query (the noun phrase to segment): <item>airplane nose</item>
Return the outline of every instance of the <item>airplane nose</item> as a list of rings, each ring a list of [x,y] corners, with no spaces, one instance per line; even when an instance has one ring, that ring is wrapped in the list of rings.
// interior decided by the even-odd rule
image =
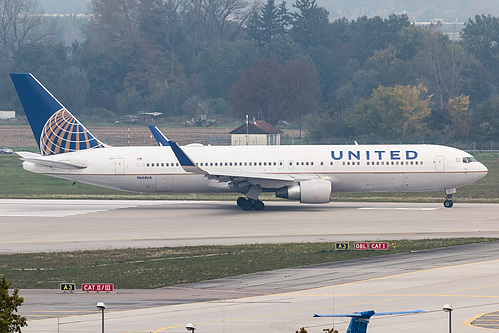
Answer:
[[[486,176],[488,172],[488,169],[484,164],[480,163],[479,162],[479,166],[480,178],[482,178]]]

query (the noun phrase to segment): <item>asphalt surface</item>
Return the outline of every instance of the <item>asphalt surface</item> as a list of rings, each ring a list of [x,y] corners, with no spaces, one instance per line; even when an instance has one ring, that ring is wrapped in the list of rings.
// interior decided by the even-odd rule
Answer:
[[[373,317],[368,332],[420,332],[422,328],[432,331],[448,331],[448,318],[441,305],[449,303],[453,305],[453,330],[466,333],[483,331],[483,327],[498,329],[497,313],[499,309],[499,241],[465,246],[266,272],[154,290],[118,290],[112,293],[62,293],[56,290],[22,290],[21,295],[26,298],[20,312],[29,319],[29,326],[22,332],[80,332],[101,331],[101,315],[95,307],[96,302],[106,302],[106,332],[185,332],[185,323],[196,323],[197,332],[293,332],[304,326],[311,333],[333,326],[341,332],[346,330],[348,319],[312,318],[313,313],[344,313],[374,309],[382,312],[420,309],[427,312],[417,315]],[[202,244],[229,244],[253,242],[370,240],[470,236],[499,237],[499,205],[457,204],[451,209],[444,209],[441,204],[337,203],[317,206],[283,202],[270,202],[264,212],[241,212],[234,204],[225,202],[161,202],[0,200],[0,252],[7,253],[93,248],[116,248],[128,246],[168,246]]]

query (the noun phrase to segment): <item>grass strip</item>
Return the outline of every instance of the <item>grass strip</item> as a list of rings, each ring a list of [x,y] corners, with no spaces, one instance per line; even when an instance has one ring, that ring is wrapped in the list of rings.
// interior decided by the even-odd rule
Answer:
[[[24,288],[57,289],[61,282],[76,283],[78,289],[81,283],[114,283],[116,289],[149,289],[271,270],[385,255],[491,241],[497,239],[477,238],[458,238],[454,239],[396,240],[387,240],[389,250],[353,250],[353,242],[349,242],[351,250],[345,251],[336,251],[334,243],[299,243],[220,246],[169,247],[159,248],[134,248],[111,250],[104,250],[0,255],[0,276],[5,275],[9,281],[13,282],[12,288]]]

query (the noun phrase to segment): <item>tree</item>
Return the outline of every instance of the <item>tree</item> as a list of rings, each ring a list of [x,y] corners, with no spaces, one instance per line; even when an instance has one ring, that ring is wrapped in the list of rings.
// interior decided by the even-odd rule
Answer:
[[[317,72],[310,67],[306,62],[300,59],[293,59],[287,63],[282,74],[281,82],[283,89],[282,95],[283,93],[285,103],[284,107],[287,114],[287,118],[291,120],[298,121],[301,138],[302,122],[303,116],[308,113],[316,111],[318,104],[318,82],[319,80]]]
[[[251,11],[244,11],[249,4],[244,0],[197,0],[195,1],[190,1],[190,5],[186,15],[186,24],[189,28],[190,41],[192,46],[192,55],[196,56],[205,48],[214,44],[226,41],[232,41],[242,29]]]
[[[287,35],[291,18],[286,7],[286,3],[284,0],[279,6],[275,5],[275,0],[267,0],[267,3],[258,10],[253,11],[248,21],[247,29],[250,36],[261,45],[265,45],[271,42],[272,39],[276,37],[282,37]]]
[[[461,33],[461,38],[463,47],[481,61],[486,68],[494,73],[499,73],[498,67],[499,59],[499,18],[490,15],[486,15],[476,15],[474,20],[470,18]]]
[[[424,137],[428,132],[427,124],[425,120],[430,113],[429,103],[431,96],[429,96],[427,88],[420,84],[414,87],[398,85],[391,87],[380,86],[373,93],[370,98],[362,100],[354,106],[352,111],[348,116],[348,122],[350,126],[354,127],[357,133],[388,139],[406,140]]]
[[[324,40],[326,40],[328,36],[329,18],[329,12],[324,8],[317,5],[316,0],[298,0],[292,5],[298,10],[292,14],[292,30],[293,36],[297,42],[305,47],[311,46],[318,46],[322,44]]]
[[[262,59],[257,61],[246,71],[241,75],[240,80],[233,85],[230,92],[229,97],[231,108],[235,114],[241,117],[248,115],[268,122],[272,124],[276,124],[278,120],[282,118],[284,103],[280,85],[280,78],[285,67],[278,63],[276,59],[271,58],[269,59]]]
[[[12,283],[7,282],[6,278],[2,277],[0,284],[0,332],[4,333],[16,332],[21,333],[21,328],[27,326],[26,318],[20,315],[16,314],[18,310],[18,307],[20,307],[25,299],[19,296],[19,290],[15,289],[12,295],[9,295],[9,288]]]
[[[177,42],[180,38],[181,23],[188,9],[188,1],[184,0],[141,0],[140,7],[140,29],[142,34],[152,40],[158,45],[169,55],[170,69],[170,75],[175,76],[175,69]]]
[[[444,132],[446,136],[450,139],[467,139],[470,133],[472,115],[469,109],[470,101],[469,96],[461,95],[455,98],[450,99],[448,103],[448,109],[450,117],[450,121],[444,128]]]
[[[317,104],[317,85],[318,77],[316,72],[306,63],[302,60],[291,60],[286,66],[279,64],[275,58],[257,60],[246,72],[241,75],[241,79],[232,86],[229,98],[231,106],[234,113],[240,116],[248,115],[268,122],[275,125],[278,120],[297,120],[301,123],[302,115],[314,111]]]
[[[15,62],[15,54],[20,47],[27,44],[39,42],[52,34],[55,26],[43,23],[41,14],[42,10],[37,0],[0,0],[0,54],[11,62]]]
[[[496,96],[488,100],[479,104],[473,114],[472,129],[474,135],[477,140],[484,143],[497,142],[499,137],[499,96]]]

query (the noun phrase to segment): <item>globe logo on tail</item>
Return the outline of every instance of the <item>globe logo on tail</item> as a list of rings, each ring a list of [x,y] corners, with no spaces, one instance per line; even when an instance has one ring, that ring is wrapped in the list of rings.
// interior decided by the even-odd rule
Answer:
[[[42,155],[51,155],[95,148],[103,148],[106,146],[93,136],[70,112],[63,108],[52,115],[48,120],[43,128],[40,138],[40,147]]]

